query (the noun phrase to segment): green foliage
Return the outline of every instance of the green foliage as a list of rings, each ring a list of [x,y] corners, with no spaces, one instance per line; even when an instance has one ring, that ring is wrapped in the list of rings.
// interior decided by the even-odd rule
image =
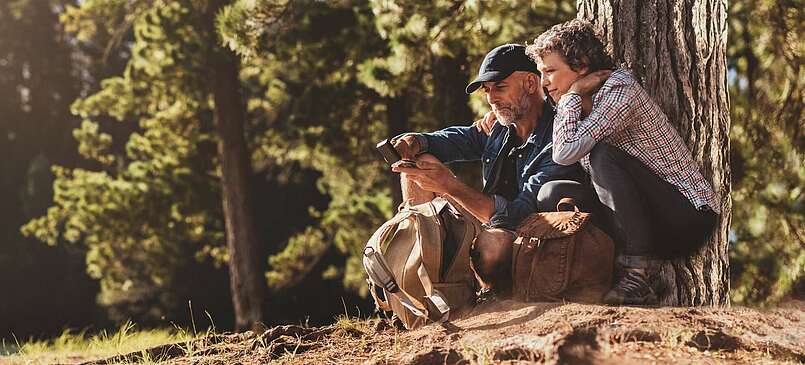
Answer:
[[[730,37],[729,41],[731,116],[732,123],[733,221],[731,240],[731,254],[733,279],[731,297],[734,302],[744,304],[774,304],[787,295],[805,279],[805,165],[805,140],[803,136],[803,103],[805,99],[805,73],[803,59],[805,27],[801,21],[805,16],[801,2],[793,1],[732,2],[730,9]]]
[[[99,92],[74,102],[72,111],[86,119],[73,135],[79,140],[79,153],[106,167],[99,171],[53,167],[55,175],[53,205],[44,216],[33,220],[22,228],[22,232],[54,245],[61,238],[73,243],[79,243],[87,249],[87,271],[93,277],[101,280],[100,302],[109,307],[147,299],[158,303],[151,316],[159,317],[170,302],[175,274],[190,263],[196,252],[213,252],[203,247],[222,245],[223,237],[219,208],[216,172],[210,153],[203,148],[211,139],[208,116],[210,105],[204,86],[204,66],[201,61],[208,48],[193,24],[199,21],[190,1],[152,4],[130,20],[134,35],[130,59],[124,75],[104,80]],[[95,25],[118,26],[107,22],[109,13],[133,14],[130,6],[150,4],[125,1],[121,2],[87,1],[81,7],[69,10],[63,19],[69,28],[81,35],[93,33]],[[139,131],[130,135],[122,152],[113,153],[108,150],[114,141],[93,118],[111,116],[124,123],[138,122]]]
[[[322,176],[317,183],[320,190],[330,196],[330,204],[325,211],[311,211],[320,223],[290,238],[282,251],[269,259],[268,284],[277,291],[301,281],[332,245],[347,256],[346,270],[335,269],[345,276],[345,285],[359,291],[364,287],[363,273],[357,260],[359,247],[365,239],[391,212],[391,203],[385,175],[372,150],[374,142],[385,136],[383,99],[357,82],[357,61],[383,51],[382,43],[372,36],[369,9],[364,6],[344,6],[337,4],[310,3],[302,10],[287,10],[284,22],[292,27],[273,37],[274,42],[261,46],[259,54],[242,47],[234,49],[251,56],[245,60],[242,75],[248,76],[247,84],[265,85],[260,95],[249,100],[250,113],[271,127],[257,136],[253,161],[265,161],[273,165],[283,165],[295,162],[321,172]],[[250,24],[248,20],[235,20],[219,17],[219,24]],[[249,34],[240,36],[223,32],[224,40],[249,39]],[[245,16],[250,13],[224,12],[228,17]],[[351,26],[330,29],[333,24]]]

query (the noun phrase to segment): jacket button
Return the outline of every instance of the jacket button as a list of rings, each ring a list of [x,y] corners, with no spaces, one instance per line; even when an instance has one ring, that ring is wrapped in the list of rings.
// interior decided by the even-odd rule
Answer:
[[[491,160],[492,159],[489,158],[485,159],[485,163],[489,163]]]

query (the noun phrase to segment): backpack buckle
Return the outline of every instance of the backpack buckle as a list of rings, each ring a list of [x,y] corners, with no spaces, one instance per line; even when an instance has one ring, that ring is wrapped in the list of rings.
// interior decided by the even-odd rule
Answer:
[[[399,287],[395,280],[391,271],[388,267],[382,255],[371,247],[366,247],[364,250],[364,258],[363,260],[364,266],[371,281],[377,285],[382,287],[390,293],[396,293],[399,289]]]

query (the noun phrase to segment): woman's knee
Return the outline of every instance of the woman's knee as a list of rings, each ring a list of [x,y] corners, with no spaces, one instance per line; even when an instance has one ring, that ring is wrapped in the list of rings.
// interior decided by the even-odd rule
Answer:
[[[542,186],[539,190],[537,196],[538,209],[541,211],[552,211],[556,208],[556,204],[564,197],[572,197],[572,185],[580,183],[569,181],[550,181]]]
[[[583,211],[587,211],[593,207],[592,200],[592,191],[590,187],[578,182],[570,180],[557,180],[548,182],[541,187],[537,195],[537,203],[539,211],[551,211],[558,210],[557,204],[564,198],[571,198],[576,206]]]
[[[617,148],[609,144],[602,142],[598,142],[589,153],[589,159],[591,170],[596,171],[601,169],[605,169],[612,164],[618,151]]]

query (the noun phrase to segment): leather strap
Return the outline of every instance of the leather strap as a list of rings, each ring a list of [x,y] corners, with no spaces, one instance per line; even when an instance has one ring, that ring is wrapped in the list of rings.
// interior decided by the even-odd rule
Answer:
[[[580,211],[576,204],[575,203],[574,199],[568,197],[564,197],[566,198],[563,198],[558,202],[556,207],[556,211],[571,211],[578,212]],[[563,209],[563,208],[567,208],[568,209]]]

